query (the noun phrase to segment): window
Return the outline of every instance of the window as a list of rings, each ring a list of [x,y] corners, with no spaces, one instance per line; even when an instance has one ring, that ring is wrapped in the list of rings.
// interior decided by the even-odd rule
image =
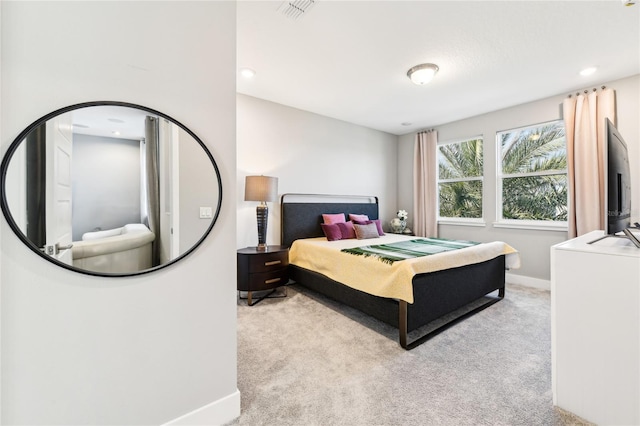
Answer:
[[[531,126],[504,131],[497,133],[498,173],[498,220],[543,221],[558,222],[567,221],[567,169],[565,131],[563,120],[558,120]]]
[[[482,218],[483,178],[483,141],[481,136],[477,138],[454,142],[444,143],[438,146],[438,182],[439,218]]]

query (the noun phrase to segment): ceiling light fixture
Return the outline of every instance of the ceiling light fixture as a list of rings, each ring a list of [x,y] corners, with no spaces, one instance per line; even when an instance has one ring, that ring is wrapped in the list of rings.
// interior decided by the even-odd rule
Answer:
[[[580,71],[580,75],[584,76],[588,76],[593,74],[596,72],[597,68],[598,67],[588,67],[590,68],[586,68]]]
[[[423,64],[417,65],[408,70],[407,75],[411,80],[414,84],[422,85],[426,84],[431,81],[440,68],[436,65],[431,63],[427,63]]]
[[[254,77],[256,73],[253,69],[249,68],[241,68],[240,70],[240,74],[244,77],[248,79],[252,78]]]

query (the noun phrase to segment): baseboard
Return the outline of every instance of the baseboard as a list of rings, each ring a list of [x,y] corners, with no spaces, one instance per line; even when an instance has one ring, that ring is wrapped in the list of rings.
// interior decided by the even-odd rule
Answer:
[[[505,279],[508,284],[516,284],[545,290],[550,291],[550,281],[521,275],[512,274],[507,272],[505,275]]]
[[[237,389],[234,393],[204,406],[164,424],[163,426],[190,425],[221,425],[227,423],[240,416],[240,393]]]

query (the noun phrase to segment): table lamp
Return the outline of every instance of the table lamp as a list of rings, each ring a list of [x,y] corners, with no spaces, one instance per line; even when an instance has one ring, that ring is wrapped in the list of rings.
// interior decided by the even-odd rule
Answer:
[[[267,202],[273,202],[277,200],[277,194],[278,178],[266,176],[246,176],[245,185],[245,201],[258,201],[261,203],[257,206],[256,210],[258,237],[258,245],[255,250],[262,251],[266,251],[267,247],[266,240],[268,216],[268,211]]]

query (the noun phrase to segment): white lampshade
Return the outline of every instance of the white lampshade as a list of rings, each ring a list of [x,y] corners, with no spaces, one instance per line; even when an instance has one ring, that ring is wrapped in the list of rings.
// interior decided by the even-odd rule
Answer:
[[[417,65],[408,70],[407,75],[411,80],[414,84],[422,85],[426,84],[431,81],[440,68],[437,65],[429,63]]]
[[[245,185],[245,201],[273,202],[277,200],[278,186],[278,177],[260,176],[246,176]]]

